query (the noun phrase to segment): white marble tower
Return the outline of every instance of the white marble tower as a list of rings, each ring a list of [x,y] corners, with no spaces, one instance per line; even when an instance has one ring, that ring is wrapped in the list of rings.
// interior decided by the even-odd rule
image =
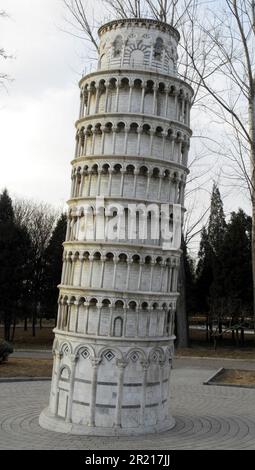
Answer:
[[[169,386],[174,337],[174,321],[177,297],[177,280],[180,250],[164,250],[161,239],[153,239],[151,230],[153,225],[150,212],[146,217],[149,227],[147,239],[129,240],[127,229],[117,232],[115,240],[106,233],[104,241],[98,237],[99,225],[97,221],[100,214],[96,206],[96,197],[103,196],[105,206],[104,219],[108,224],[115,217],[118,203],[122,205],[126,221],[130,204],[170,204],[170,211],[175,203],[183,207],[190,134],[189,126],[192,89],[178,78],[176,68],[179,33],[169,25],[153,20],[130,19],[113,21],[100,27],[100,55],[98,70],[82,78],[80,82],[81,96],[80,114],[77,123],[75,158],[72,162],[72,183],[67,234],[64,246],[63,270],[60,290],[58,318],[53,348],[54,360],[49,407],[40,415],[40,425],[48,429],[76,434],[123,435],[162,431],[171,428],[175,423],[170,413]]]

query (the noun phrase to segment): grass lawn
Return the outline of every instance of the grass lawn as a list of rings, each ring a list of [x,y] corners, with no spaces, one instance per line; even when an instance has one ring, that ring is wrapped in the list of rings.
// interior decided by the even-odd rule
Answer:
[[[8,362],[0,364],[0,378],[23,377],[51,377],[52,371],[52,359],[41,359],[19,358],[12,358],[10,355]]]

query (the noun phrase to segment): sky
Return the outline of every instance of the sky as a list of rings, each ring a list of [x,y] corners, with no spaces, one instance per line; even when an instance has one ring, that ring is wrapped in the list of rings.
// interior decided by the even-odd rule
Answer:
[[[63,208],[70,195],[70,182],[71,168],[70,163],[74,155],[75,143],[75,121],[78,117],[79,107],[79,95],[78,82],[84,70],[89,68],[90,54],[87,43],[62,31],[67,28],[64,12],[62,0],[0,0],[0,10],[5,10],[10,16],[0,21],[0,47],[4,47],[13,59],[0,62],[1,72],[8,73],[13,80],[7,85],[7,89],[0,89],[0,191],[6,187],[12,196],[47,202],[58,208]],[[209,171],[205,189],[197,195],[195,200],[188,202],[187,206],[193,208],[194,214],[199,213],[209,204],[210,192],[218,162],[210,158],[205,164],[213,170],[211,180]],[[241,206],[248,212],[249,208],[248,200],[240,194],[231,192],[222,185],[221,190],[224,198],[225,210],[227,214]],[[88,0],[88,5],[93,5],[95,18],[100,23],[100,2]],[[205,168],[201,163],[201,173]]]
[[[12,195],[47,202],[61,207],[69,197],[70,189],[70,162],[74,154],[75,121],[78,117],[79,107],[79,95],[78,82],[81,77],[86,61],[82,48],[86,49],[86,45],[60,30],[65,27],[63,7],[60,0],[6,0],[1,2],[0,8],[8,12],[11,18],[2,20],[0,26],[0,44],[13,56],[13,60],[1,61],[1,71],[7,72],[13,80],[7,86],[7,90],[0,89],[0,157],[1,161],[0,178],[0,190],[6,186]]]

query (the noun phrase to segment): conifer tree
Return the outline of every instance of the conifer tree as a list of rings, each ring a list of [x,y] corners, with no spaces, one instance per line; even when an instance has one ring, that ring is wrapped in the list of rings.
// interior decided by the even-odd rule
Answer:
[[[20,301],[24,286],[24,279],[26,279],[27,255],[30,245],[30,240],[27,231],[16,224],[13,210],[12,201],[6,189],[0,196],[0,293],[0,314],[4,324],[4,335],[6,340],[10,341],[10,331],[12,322],[16,319],[17,313],[19,313]]]
[[[52,313],[54,313],[56,319],[57,309],[58,288],[57,287],[61,280],[62,265],[63,249],[63,243],[65,239],[66,235],[67,225],[67,218],[65,214],[62,214],[58,220],[55,228],[53,232],[47,248],[45,254],[46,263],[45,274],[45,296],[44,294],[45,301],[44,303],[45,309],[49,316],[52,317]]]

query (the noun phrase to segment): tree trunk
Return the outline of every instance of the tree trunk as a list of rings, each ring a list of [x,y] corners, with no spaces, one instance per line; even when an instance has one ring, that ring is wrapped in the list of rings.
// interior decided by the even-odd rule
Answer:
[[[13,325],[12,332],[11,341],[13,344],[15,335],[16,327],[16,315],[14,316]]]
[[[254,335],[255,333],[255,76],[253,82],[253,90],[251,90],[251,95],[249,103],[249,127],[251,143],[250,146],[250,152],[251,174],[251,190],[252,212],[252,244],[251,242],[252,250],[252,264],[253,286],[253,319]]]
[[[222,330],[223,332],[222,325],[222,320],[219,320],[219,342],[221,345],[222,341]]]
[[[4,319],[4,337],[6,341],[10,341],[10,331],[11,325],[10,316],[7,314],[5,314]]]
[[[236,345],[238,348],[239,344],[239,331],[237,327],[236,332]]]
[[[245,344],[245,340],[244,329],[242,326],[240,334],[241,341],[241,345],[243,348]]]
[[[28,331],[28,320],[27,316],[25,316],[24,321],[24,331]]]
[[[235,331],[236,330],[232,329],[232,343],[234,347],[236,343],[235,338]]]
[[[181,255],[179,272],[178,283],[178,289],[180,293],[177,303],[176,321],[177,335],[177,340],[176,342],[177,348],[189,348],[189,340],[188,321],[186,307],[186,298],[185,277],[185,273],[184,260],[183,255]]]
[[[36,327],[37,311],[37,305],[35,301],[32,315],[32,336],[35,337],[36,335]]]

